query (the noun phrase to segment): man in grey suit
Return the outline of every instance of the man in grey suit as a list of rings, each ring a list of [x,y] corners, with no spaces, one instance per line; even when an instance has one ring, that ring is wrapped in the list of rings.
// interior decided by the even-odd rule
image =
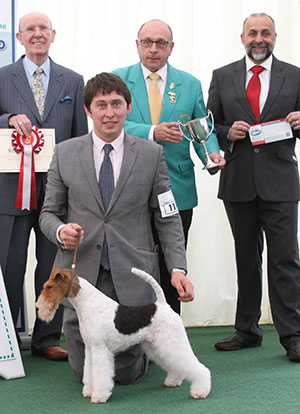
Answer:
[[[21,57],[17,62],[0,69],[0,128],[15,128],[19,134],[26,136],[30,134],[32,126],[39,128],[55,128],[56,143],[87,132],[87,119],[83,106],[83,88],[84,84],[82,76],[66,68],[56,64],[48,57],[50,45],[55,40],[55,32],[48,17],[40,13],[30,13],[20,19],[19,30],[16,36],[20,43],[25,47],[26,55]],[[39,229],[38,222],[39,212],[43,202],[46,179],[46,173],[36,173],[37,209],[23,210],[16,208],[16,202],[19,174],[13,173],[0,173],[0,226],[1,230],[0,251],[0,260],[14,323],[16,324],[21,303],[30,232],[34,228],[36,239],[36,255],[37,263],[35,271],[35,292],[37,297],[49,275],[57,249],[55,245],[49,242]],[[58,346],[61,332],[62,320],[62,310],[60,310],[53,321],[49,325],[36,319],[31,343],[32,353],[36,355],[42,355],[55,360],[67,360],[67,353]],[[40,113],[34,98],[32,87],[36,68],[42,68],[43,72],[41,76],[43,86],[42,90],[44,97],[43,107]]]
[[[76,272],[87,280],[108,296],[124,305],[136,306],[151,303],[155,300],[152,288],[132,275],[130,270],[132,266],[143,269],[159,280],[158,255],[152,232],[151,223],[152,214],[164,251],[172,285],[177,289],[180,299],[185,302],[193,299],[193,285],[185,276],[186,262],[183,229],[177,207],[172,192],[166,163],[162,147],[125,133],[123,127],[127,115],[131,109],[131,95],[126,85],[117,75],[102,73],[88,81],[84,91],[85,110],[93,121],[94,129],[91,133],[56,146],[54,156],[48,173],[46,194],[40,217],[40,226],[48,239],[60,246],[53,266],[70,268],[78,238],[80,245],[78,250]],[[140,380],[146,371],[148,362],[139,344],[116,356],[116,381],[122,384],[134,383]],[[77,316],[74,309],[65,306],[64,317],[64,331],[66,336],[69,354],[69,361],[77,378],[82,381],[84,353],[84,347],[79,331]],[[110,174],[106,171],[106,178],[110,176],[113,188],[110,202],[105,196],[107,188],[103,183],[103,169],[107,162],[110,166]]]
[[[297,158],[295,152],[296,138],[299,138],[300,122],[300,69],[276,59],[272,54],[276,38],[274,19],[262,13],[249,16],[244,23],[241,38],[246,51],[246,58],[214,71],[209,91],[208,108],[213,110],[220,147],[225,153],[226,165],[220,176],[219,197],[223,200],[235,241],[235,249],[238,278],[238,297],[235,326],[236,332],[230,337],[215,344],[217,350],[236,350],[248,347],[256,347],[261,345],[263,333],[258,324],[261,314],[263,233],[265,233],[268,250],[268,276],[269,296],[274,324],[278,332],[282,346],[286,349],[288,358],[292,361],[300,362],[300,266],[297,235],[298,223],[299,180]],[[255,142],[262,128],[271,139],[270,143]],[[279,131],[284,125],[286,132]],[[256,124],[269,123],[261,127]],[[284,119],[286,122],[273,122]]]

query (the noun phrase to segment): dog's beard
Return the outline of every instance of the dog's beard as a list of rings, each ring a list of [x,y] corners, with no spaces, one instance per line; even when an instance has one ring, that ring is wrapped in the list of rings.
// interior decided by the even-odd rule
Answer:
[[[55,304],[47,302],[42,296],[40,296],[37,301],[36,306],[38,310],[38,317],[43,321],[47,323],[48,323],[53,319],[57,309],[58,309],[59,304]]]

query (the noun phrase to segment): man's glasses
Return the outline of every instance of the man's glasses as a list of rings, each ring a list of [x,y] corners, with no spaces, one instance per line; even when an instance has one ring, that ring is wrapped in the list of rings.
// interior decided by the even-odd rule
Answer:
[[[53,29],[51,29],[46,26],[33,27],[29,26],[29,27],[22,31],[19,32],[21,33],[25,33],[23,32],[30,34],[32,34],[38,31],[42,33],[45,33],[51,30]]]
[[[145,48],[151,48],[153,44],[154,43],[155,43],[157,48],[162,49],[166,49],[167,47],[168,46],[172,44],[172,41],[161,40],[155,41],[154,41],[150,39],[138,39],[139,43]]]

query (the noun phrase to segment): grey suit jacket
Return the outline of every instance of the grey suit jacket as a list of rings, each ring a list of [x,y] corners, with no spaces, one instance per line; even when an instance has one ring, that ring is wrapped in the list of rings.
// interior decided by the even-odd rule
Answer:
[[[242,120],[252,125],[256,123],[255,119],[247,100],[245,88],[246,71],[245,58],[214,71],[209,91],[207,107],[212,110],[215,120],[215,125],[220,146],[224,152],[227,163],[221,174],[218,198],[228,201],[251,201],[258,195],[266,201],[298,201],[300,196],[297,158],[295,152],[295,143],[299,133],[294,131],[294,138],[264,145],[252,146],[249,137],[232,144],[227,139],[227,135],[231,126],[235,121]],[[269,93],[258,123],[266,122],[285,118],[291,111],[300,111],[300,69],[295,66],[282,62],[273,57]]]
[[[78,250],[76,272],[95,286],[100,268],[101,250],[105,232],[108,244],[112,277],[119,300],[126,305],[138,305],[153,302],[155,297],[150,286],[130,273],[131,267],[141,268],[159,279],[158,255],[154,242],[151,227],[151,218],[154,214],[154,222],[160,237],[168,268],[178,267],[186,270],[186,263],[183,232],[179,213],[162,219],[157,196],[171,189],[167,167],[162,147],[150,142],[125,134],[124,155],[119,178],[108,209],[105,214],[96,176],[93,155],[92,135],[90,134],[57,145],[48,173],[46,194],[40,217],[40,226],[45,235],[53,242],[57,244],[56,231],[59,225],[69,222],[76,222],[84,228],[84,240]],[[53,267],[71,268],[73,252],[59,248]]]
[[[75,136],[79,136],[88,132],[87,123],[87,119],[83,105],[83,88],[84,84],[82,76],[71,70],[57,64],[51,60],[51,70],[50,77],[46,99],[43,120],[40,117],[24,69],[22,61],[22,56],[16,63],[0,68],[0,128],[9,128],[8,123],[8,118],[14,114],[25,114],[31,120],[32,124],[40,128],[55,128],[56,142],[60,142]],[[0,176],[0,214],[11,214],[16,215],[29,213],[15,208],[18,180],[18,174],[14,173],[10,174],[2,174]],[[46,179],[46,173],[37,173],[37,183],[38,199],[43,189]]]

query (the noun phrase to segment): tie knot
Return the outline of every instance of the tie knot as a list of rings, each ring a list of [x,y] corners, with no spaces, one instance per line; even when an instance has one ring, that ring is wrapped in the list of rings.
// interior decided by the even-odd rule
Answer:
[[[157,81],[160,77],[160,75],[156,73],[151,73],[148,77],[152,80]]]
[[[37,68],[36,69],[34,73],[38,75],[38,74],[42,74],[44,72],[43,69],[44,68],[39,67]]]
[[[256,65],[257,66],[253,66],[251,69],[251,70],[254,74],[259,75],[264,69],[264,67]]]
[[[106,144],[105,143],[104,148],[105,155],[108,155],[111,151],[113,148],[114,147],[110,144]]]

